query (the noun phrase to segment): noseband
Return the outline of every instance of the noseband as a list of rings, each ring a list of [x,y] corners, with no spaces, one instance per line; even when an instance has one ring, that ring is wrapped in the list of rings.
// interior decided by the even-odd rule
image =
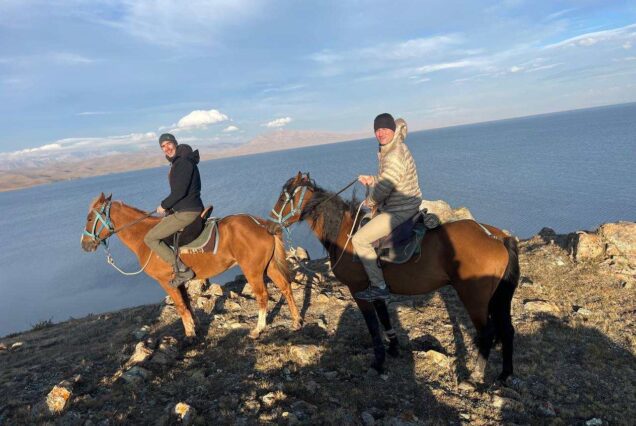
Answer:
[[[300,215],[305,195],[306,196],[307,186],[297,186],[294,190],[290,196],[286,189],[283,193],[285,197],[285,200],[281,207],[279,211],[272,209],[272,214],[280,225],[285,228],[289,226],[287,223],[288,220],[297,214]],[[297,204],[295,206],[294,198],[300,189],[300,197]],[[288,204],[290,205],[290,209],[289,213],[283,216],[283,213]]]

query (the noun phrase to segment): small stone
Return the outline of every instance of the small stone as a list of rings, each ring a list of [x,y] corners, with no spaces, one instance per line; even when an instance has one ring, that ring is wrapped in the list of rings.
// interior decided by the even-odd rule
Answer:
[[[315,345],[296,345],[291,347],[290,348],[290,358],[294,361],[302,366],[306,366],[312,364],[316,359],[320,351],[319,347]]]
[[[469,421],[471,419],[471,415],[468,413],[460,413],[460,418],[463,420]]]
[[[226,300],[224,304],[224,308],[229,311],[231,311],[233,312],[242,310],[242,306],[237,302],[232,300]]]
[[[54,387],[49,393],[46,398],[46,405],[48,410],[52,414],[59,414],[63,412],[68,406],[72,395],[72,387],[66,382],[62,382]]]
[[[134,366],[131,368],[122,375],[122,379],[128,383],[134,385],[136,385],[149,378],[151,375],[150,371],[138,366]]]
[[[565,264],[561,259],[557,259],[555,263],[558,266],[564,266]]]
[[[7,349],[7,348],[6,344],[2,343],[0,343],[0,352],[8,350]]]
[[[573,310],[576,314],[586,316],[588,316],[592,314],[592,311],[589,310],[585,308],[578,306],[574,305],[576,306],[573,306]]]
[[[375,420],[372,414],[366,411],[365,411],[361,413],[361,420],[364,426],[371,426],[375,425]]]
[[[23,347],[24,346],[24,342],[16,342],[11,345],[11,350],[17,350]]]
[[[524,309],[529,312],[538,313],[554,313],[559,311],[558,307],[554,304],[550,302],[543,300],[528,300],[524,302]]]
[[[315,394],[319,387],[319,386],[314,380],[310,380],[309,382],[305,384],[305,387],[310,394]]]
[[[380,374],[380,379],[384,381],[388,381],[389,377],[389,375],[387,374]]]
[[[174,302],[170,296],[166,296],[163,301],[164,305],[173,306],[174,304]]]
[[[598,418],[593,418],[585,422],[586,426],[601,426],[603,423],[602,419]]]
[[[142,363],[151,357],[154,351],[150,348],[146,347],[145,342],[140,342],[135,346],[135,350],[131,356],[126,364],[129,366]]]
[[[335,379],[338,375],[338,372],[336,371],[326,371],[328,372],[324,372],[323,375],[324,377],[331,380]]]
[[[150,326],[146,325],[145,325],[140,328],[140,329],[133,332],[133,336],[137,339],[142,339],[146,337],[149,333],[150,329]]]
[[[289,413],[291,412],[284,411],[281,415],[282,418],[290,425],[294,425],[299,423],[299,419],[298,418],[294,413]]]
[[[425,356],[429,361],[433,362],[438,365],[444,367],[448,366],[449,361],[447,356],[437,351],[433,350],[429,350],[425,352]]]
[[[242,292],[241,290],[241,295],[245,297],[255,297],[255,296],[252,290],[252,287],[248,282],[243,288]]]
[[[556,412],[553,406],[550,402],[546,401],[539,405],[538,410],[541,415],[545,417],[554,417],[556,416]]]
[[[496,395],[493,398],[492,403],[493,407],[500,409],[506,408],[507,409],[511,409],[515,411],[522,411],[524,407],[522,403],[513,399],[503,397]]]
[[[223,295],[223,289],[221,285],[216,283],[211,283],[207,292],[213,296],[217,296],[218,297]]]
[[[183,402],[178,402],[175,406],[173,410],[173,414],[179,419],[182,424],[187,425],[191,425],[196,415],[196,411],[193,407],[188,404]]]
[[[301,247],[297,247],[295,250],[295,255],[296,259],[301,260],[310,260],[310,257],[308,253],[305,249]]]
[[[270,392],[265,395],[261,397],[261,400],[266,407],[270,407],[274,405],[276,401],[277,400],[276,395],[274,392]]]
[[[316,322],[319,328],[328,331],[328,325],[324,317],[320,317]]]
[[[238,322],[234,322],[229,325],[229,328],[234,330],[238,329],[243,328],[243,326],[242,324]]]
[[[195,279],[189,281],[185,284],[187,292],[190,297],[197,297],[206,292],[207,280]]]
[[[237,299],[239,298],[239,294],[234,291],[229,291],[228,297],[230,298],[228,299]]]
[[[471,392],[475,390],[475,386],[469,382],[467,381],[463,381],[458,384],[458,389],[462,391],[469,392]]]

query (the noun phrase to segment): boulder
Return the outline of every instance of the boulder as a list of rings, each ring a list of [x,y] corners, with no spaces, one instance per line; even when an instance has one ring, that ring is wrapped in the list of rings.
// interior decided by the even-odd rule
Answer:
[[[315,361],[319,354],[320,350],[318,346],[314,345],[296,345],[291,347],[290,348],[290,355],[291,359],[302,366],[311,365]]]
[[[210,295],[215,296],[222,296],[223,294],[223,289],[221,285],[216,283],[212,283],[209,287],[208,292]]]
[[[582,231],[570,235],[568,247],[570,252],[577,262],[596,260],[602,258],[605,253],[605,244],[600,236],[594,233],[589,233]]]
[[[603,225],[599,228],[598,233],[607,242],[608,246],[607,250],[609,255],[626,257],[631,265],[636,265],[636,222],[618,222],[616,223],[608,223]]]
[[[53,387],[47,396],[45,402],[48,409],[49,413],[54,414],[59,414],[63,412],[69,406],[72,395],[72,386],[69,382],[64,381]]]

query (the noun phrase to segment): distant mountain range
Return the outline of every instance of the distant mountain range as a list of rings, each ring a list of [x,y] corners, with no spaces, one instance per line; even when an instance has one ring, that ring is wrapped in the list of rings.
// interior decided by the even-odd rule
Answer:
[[[112,150],[108,152],[100,151],[68,151],[64,153],[42,150],[7,155],[0,167],[0,191],[13,190],[57,181],[74,179],[155,167],[165,165],[166,161],[159,149],[144,149],[139,151],[127,152]],[[206,160],[244,155],[341,142],[371,137],[370,132],[345,133],[299,130],[287,130],[282,129],[260,135],[243,145],[224,143],[199,148],[202,160]]]

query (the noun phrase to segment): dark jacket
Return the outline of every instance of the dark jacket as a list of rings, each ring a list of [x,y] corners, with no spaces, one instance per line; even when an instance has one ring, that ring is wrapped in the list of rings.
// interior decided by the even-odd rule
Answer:
[[[170,209],[174,211],[203,211],[203,204],[200,197],[201,185],[201,181],[199,171],[197,165],[199,161],[199,154],[198,150],[193,151],[189,145],[181,144],[177,146],[175,156],[169,159],[172,164],[169,174],[169,179],[171,194],[161,202],[161,206],[166,210]]]

